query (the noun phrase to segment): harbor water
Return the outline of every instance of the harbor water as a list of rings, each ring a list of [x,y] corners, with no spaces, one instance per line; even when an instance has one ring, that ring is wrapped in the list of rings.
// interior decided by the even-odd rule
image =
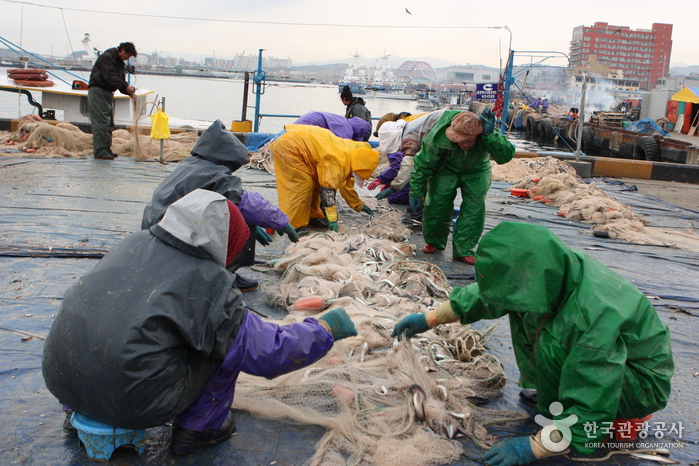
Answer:
[[[231,122],[243,120],[243,81],[235,79],[146,75],[131,75],[131,82],[135,87],[153,90],[152,99],[157,100],[165,99],[165,111],[170,117],[177,118],[210,121],[221,119],[229,128]],[[344,115],[345,109],[339,98],[338,86],[334,84],[322,84],[279,82],[266,82],[260,100],[260,112],[263,116],[259,128],[259,132],[278,133],[286,125],[294,122],[295,117],[274,117],[265,115],[289,115],[296,116],[313,111],[321,111]],[[365,95],[358,96],[365,100],[367,108],[371,111],[375,127],[378,119],[386,113],[409,112],[413,114],[425,112],[418,108],[416,100],[378,98],[371,90]],[[0,118],[17,118],[37,111],[28,102],[25,95],[0,92]],[[566,147],[546,145],[520,138],[520,132],[512,132],[509,137],[518,149],[535,151],[546,150],[573,151]],[[62,79],[69,83],[76,79],[89,80],[89,72],[79,72],[51,71],[53,81]],[[253,92],[254,86],[251,79],[245,119],[253,121],[256,96]],[[56,118],[62,120],[62,111],[56,111]],[[40,93],[35,93],[34,98],[40,101]],[[147,111],[153,111],[152,106]]]

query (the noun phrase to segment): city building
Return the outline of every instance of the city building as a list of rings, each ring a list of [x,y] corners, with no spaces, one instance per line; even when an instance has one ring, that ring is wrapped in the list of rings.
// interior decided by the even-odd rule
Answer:
[[[652,29],[631,29],[627,26],[616,26],[603,22],[597,22],[592,26],[579,26],[574,28],[570,48],[570,66],[579,73],[583,70],[599,75],[604,76],[610,72],[623,76],[626,81],[637,81],[641,90],[649,90],[654,87],[657,80],[668,75],[672,43],[672,24],[653,23]],[[602,67],[606,68],[604,73],[598,72]]]

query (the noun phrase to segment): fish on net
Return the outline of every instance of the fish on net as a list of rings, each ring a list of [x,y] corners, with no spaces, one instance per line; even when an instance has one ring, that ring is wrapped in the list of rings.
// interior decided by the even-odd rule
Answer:
[[[498,396],[504,388],[506,377],[499,361],[487,352],[486,345],[495,328],[482,333],[459,324],[444,325],[400,343],[390,336],[396,323],[410,313],[425,312],[447,298],[451,288],[443,272],[434,264],[412,259],[416,246],[409,243],[410,231],[402,225],[400,213],[393,211],[339,233],[329,232],[306,236],[288,247],[284,257],[273,265],[279,279],[265,281],[260,288],[270,305],[289,311],[284,323],[297,322],[330,307],[345,307],[360,335],[337,342],[325,358],[308,367],[272,380],[241,374],[237,385],[234,406],[258,416],[295,423],[309,423],[326,427],[326,433],[316,446],[315,454],[306,462],[312,465],[379,464],[383,465],[443,464],[455,461],[461,456],[462,447],[455,437],[466,437],[486,449],[497,440],[488,433],[488,426],[514,424],[528,418],[522,413],[486,409],[480,406]],[[293,304],[310,296],[322,298],[323,306],[299,309]]]

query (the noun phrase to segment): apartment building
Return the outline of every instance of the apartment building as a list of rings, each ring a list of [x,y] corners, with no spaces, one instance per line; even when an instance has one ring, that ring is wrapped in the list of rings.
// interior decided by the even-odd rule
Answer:
[[[626,80],[637,81],[641,91],[653,89],[657,80],[668,75],[672,45],[672,24],[654,23],[651,29],[632,29],[627,26],[617,26],[602,22],[597,22],[592,26],[579,26],[574,28],[570,48],[571,69],[584,70],[604,77],[606,73],[602,72],[602,69],[622,75]]]

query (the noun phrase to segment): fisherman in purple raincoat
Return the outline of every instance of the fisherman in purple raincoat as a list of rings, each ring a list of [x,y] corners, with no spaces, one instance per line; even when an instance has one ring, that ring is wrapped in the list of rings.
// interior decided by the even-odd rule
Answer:
[[[155,190],[152,199],[144,209],[141,228],[146,229],[160,221],[169,205],[195,189],[200,188],[219,193],[236,204],[252,232],[244,253],[229,269],[233,272],[242,266],[254,265],[255,239],[265,247],[272,239],[264,229],[275,229],[281,234],[286,233],[291,241],[297,242],[299,238],[286,215],[258,193],[244,190],[240,178],[232,174],[246,162],[248,150],[232,132],[226,130],[224,124],[217,119],[201,136],[191,152],[192,156],[181,162]],[[238,276],[234,285],[242,291],[250,291],[257,288],[259,282]]]
[[[332,309],[316,319],[310,317],[299,323],[280,326],[262,319],[246,309],[238,289],[232,286],[236,276],[225,268],[243,251],[250,232],[240,212],[233,202],[214,192],[198,189],[170,205],[160,223],[127,236],[68,290],[45,343],[42,369],[47,388],[66,406],[96,421],[120,428],[147,429],[174,420],[172,449],[175,454],[189,454],[229,438],[235,432],[235,421],[231,410],[237,377],[240,372],[271,378],[311,365],[325,355],[337,340],[358,334],[343,308]]]
[[[338,137],[358,141],[364,141],[368,139],[372,128],[372,124],[359,117],[346,118],[343,116],[325,112],[314,111],[304,114],[293,123],[298,124],[316,126],[328,129]]]

